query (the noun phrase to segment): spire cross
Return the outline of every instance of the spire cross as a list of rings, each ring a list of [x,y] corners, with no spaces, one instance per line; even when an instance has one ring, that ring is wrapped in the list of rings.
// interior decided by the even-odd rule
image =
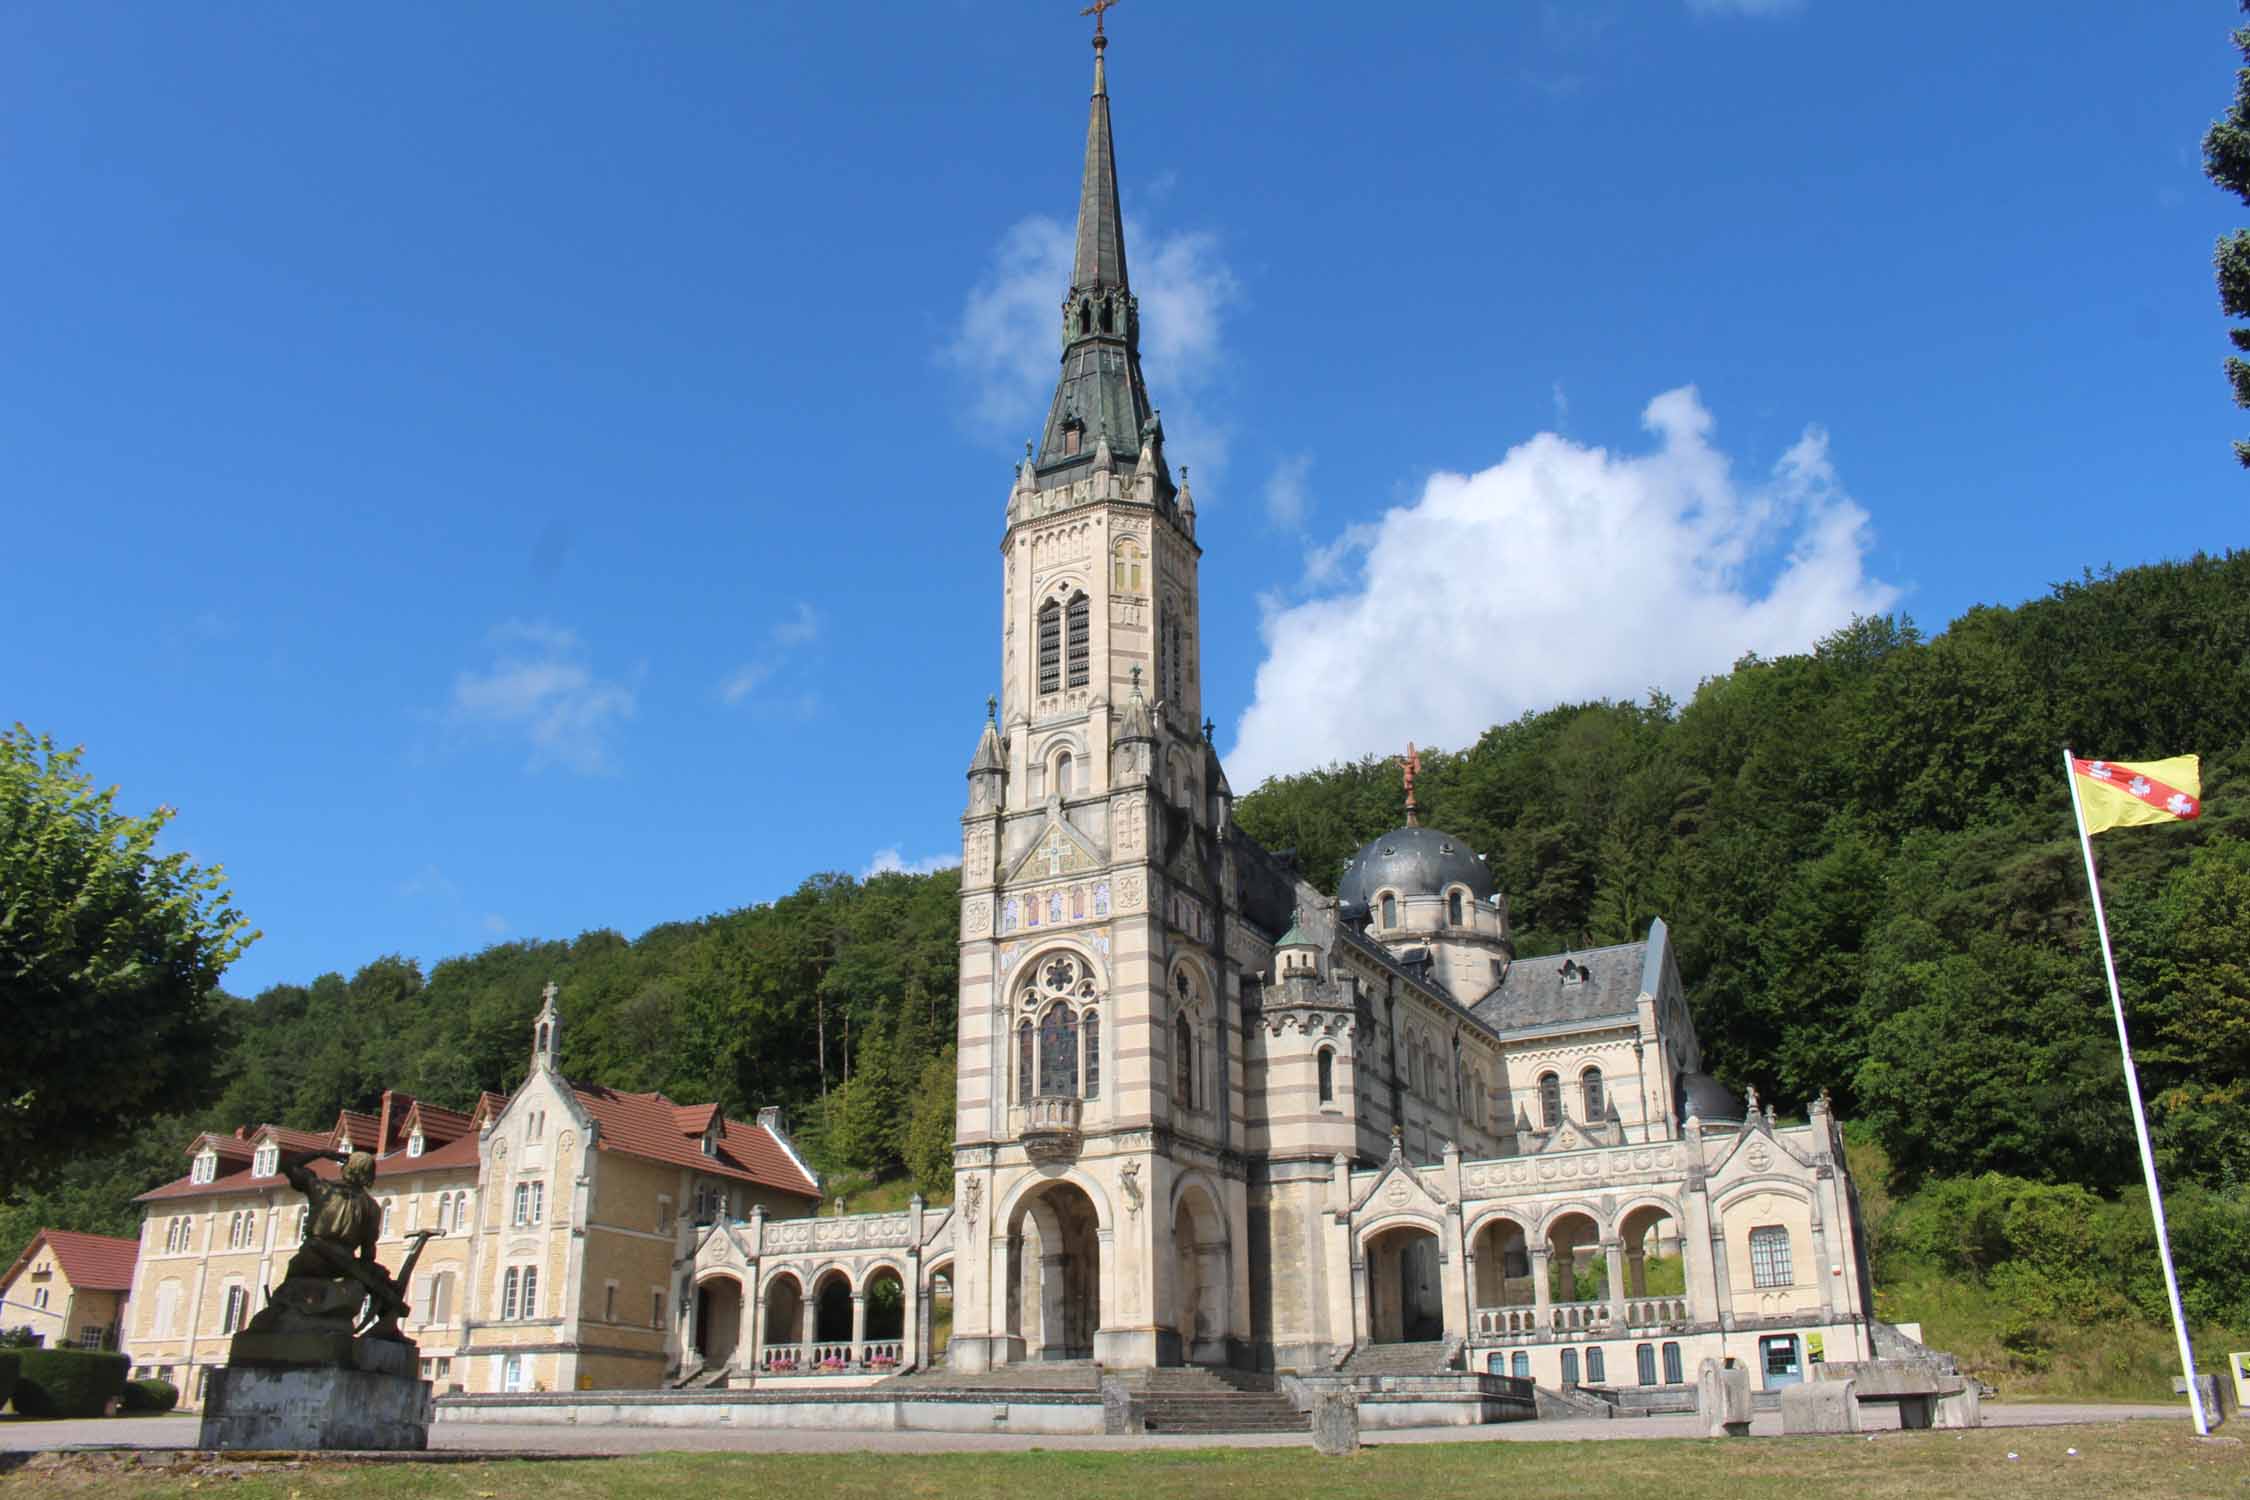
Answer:
[[[1401,761],[1405,794],[1406,821],[1409,827],[1418,826],[1415,787],[1416,778],[1421,768],[1421,761],[1414,744],[1410,740],[1407,754]]]
[[[1095,1],[1080,12],[1081,16],[1091,15],[1095,18],[1097,45],[1104,37],[1104,12],[1118,4],[1121,0],[1093,0]]]

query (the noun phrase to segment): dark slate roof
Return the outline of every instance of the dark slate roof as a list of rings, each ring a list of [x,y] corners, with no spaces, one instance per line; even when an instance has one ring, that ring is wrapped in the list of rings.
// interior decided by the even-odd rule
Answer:
[[[1091,102],[1073,271],[1074,288],[1125,287],[1128,283],[1104,63],[1104,39],[1097,39],[1094,90]]]
[[[1123,305],[1122,321],[1112,315],[1110,328],[1093,327],[1080,334],[1067,317],[1060,375],[1037,454],[1035,471],[1045,479],[1076,478],[1095,461],[1105,441],[1113,462],[1129,470],[1137,463],[1145,443],[1160,442],[1160,426],[1148,395],[1138,356],[1138,323],[1129,289],[1108,99],[1101,53],[1097,51],[1094,94],[1091,101],[1071,285],[1065,305],[1076,306],[1084,295]],[[1064,432],[1074,418],[1083,428],[1077,452],[1070,452]],[[1173,494],[1169,475],[1160,462],[1158,488],[1166,499]]]
[[[1337,900],[1347,917],[1364,917],[1374,896],[1387,887],[1404,896],[1434,896],[1456,883],[1467,886],[1479,900],[1491,900],[1495,886],[1489,867],[1461,840],[1436,829],[1408,825],[1385,833],[1358,850],[1349,860],[1338,887]]]
[[[1649,942],[1643,941],[1578,952],[1514,960],[1499,983],[1471,1008],[1473,1014],[1496,1031],[1509,1032],[1634,1016],[1649,963]],[[1586,972],[1583,979],[1566,983],[1563,970],[1566,963]]]

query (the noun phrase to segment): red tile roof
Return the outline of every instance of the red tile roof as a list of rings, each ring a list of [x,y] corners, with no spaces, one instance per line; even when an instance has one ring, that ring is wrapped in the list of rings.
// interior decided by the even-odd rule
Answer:
[[[212,1182],[196,1183],[189,1174],[136,1197],[136,1202],[269,1190],[285,1180],[279,1172],[260,1177],[253,1172],[255,1146],[269,1138],[290,1153],[333,1152],[340,1130],[349,1126],[356,1149],[367,1150],[385,1131],[393,1138],[388,1149],[377,1152],[376,1177],[476,1166],[476,1130],[467,1127],[474,1117],[421,1104],[407,1093],[386,1091],[380,1116],[346,1110],[339,1113],[337,1130],[312,1132],[271,1125],[240,1129],[232,1135],[209,1133],[198,1137],[187,1147],[191,1157],[209,1146],[231,1170],[222,1170]],[[458,1134],[425,1128],[425,1153],[419,1157],[407,1156],[408,1122],[416,1111],[463,1123]],[[340,1176],[341,1164],[325,1156],[310,1163],[315,1174],[331,1181]],[[477,1118],[487,1112],[498,1095],[480,1095]]]
[[[747,1181],[818,1202],[820,1189],[776,1135],[760,1125],[725,1119],[716,1157],[703,1155],[701,1141],[709,1122],[720,1114],[716,1105],[679,1106],[661,1093],[625,1093],[594,1085],[572,1083],[574,1095],[600,1125],[599,1148]]]
[[[53,1249],[55,1257],[74,1289],[98,1291],[130,1291],[138,1249],[138,1241],[69,1231],[41,1229],[7,1273],[0,1277],[0,1287],[11,1283],[44,1245]]]

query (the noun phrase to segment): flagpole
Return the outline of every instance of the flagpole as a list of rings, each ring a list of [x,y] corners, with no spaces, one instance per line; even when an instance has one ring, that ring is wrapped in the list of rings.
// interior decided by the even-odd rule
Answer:
[[[2144,1177],[2149,1193],[2156,1238],[2196,1431],[2200,1437],[2209,1435],[2207,1416],[2200,1395],[2191,1343],[2169,1244],[2163,1204],[2119,990],[2098,875],[2083,811],[2073,753],[2065,746],[2065,768],[2094,909]]]

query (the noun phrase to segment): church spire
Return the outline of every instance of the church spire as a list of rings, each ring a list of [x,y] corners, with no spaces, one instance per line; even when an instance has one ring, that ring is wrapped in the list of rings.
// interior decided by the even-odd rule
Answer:
[[[1095,50],[1094,78],[1081,191],[1073,274],[1073,291],[1127,287],[1126,264],[1105,71],[1106,36],[1098,29],[1092,43]]]
[[[1102,4],[1089,8],[1096,16],[1094,75],[1081,184],[1071,282],[1062,303],[1062,369],[1033,469],[1043,479],[1090,464],[1105,447],[1113,464],[1136,469],[1143,452],[1154,449],[1155,492],[1168,500],[1172,488],[1161,450],[1162,430],[1147,394],[1138,358],[1138,303],[1130,291],[1106,74],[1107,37],[1100,28]]]

